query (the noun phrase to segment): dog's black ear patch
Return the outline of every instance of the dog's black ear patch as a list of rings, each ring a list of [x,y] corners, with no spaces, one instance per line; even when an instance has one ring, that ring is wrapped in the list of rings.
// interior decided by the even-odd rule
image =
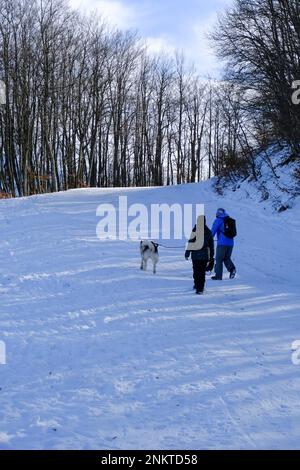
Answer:
[[[156,243],[154,242],[150,242],[153,244],[154,248],[154,252],[157,253],[158,253],[158,246],[160,246]]]

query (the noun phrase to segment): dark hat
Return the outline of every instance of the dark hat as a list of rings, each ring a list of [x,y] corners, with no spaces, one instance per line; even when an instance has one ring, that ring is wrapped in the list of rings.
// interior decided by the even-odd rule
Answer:
[[[220,207],[217,211],[216,215],[217,217],[221,216],[225,214],[225,209],[221,208]]]

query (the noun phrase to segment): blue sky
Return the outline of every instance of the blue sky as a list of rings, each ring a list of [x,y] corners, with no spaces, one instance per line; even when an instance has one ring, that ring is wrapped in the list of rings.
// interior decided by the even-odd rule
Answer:
[[[183,50],[187,58],[194,62],[201,76],[205,77],[209,76],[218,77],[220,66],[212,51],[206,38],[206,34],[215,22],[219,13],[223,11],[226,6],[232,4],[233,0],[105,0],[69,0],[72,5],[85,11],[98,11],[112,23],[123,29],[134,28],[148,41],[150,51],[154,53],[164,50],[171,52],[176,49]]]

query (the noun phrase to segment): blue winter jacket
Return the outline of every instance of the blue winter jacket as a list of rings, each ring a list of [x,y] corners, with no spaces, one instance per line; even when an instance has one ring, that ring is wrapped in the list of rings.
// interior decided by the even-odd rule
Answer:
[[[212,235],[214,238],[217,233],[218,245],[221,246],[234,246],[234,240],[229,238],[224,235],[224,218],[229,216],[226,212],[220,216],[218,216],[214,222],[212,229]]]

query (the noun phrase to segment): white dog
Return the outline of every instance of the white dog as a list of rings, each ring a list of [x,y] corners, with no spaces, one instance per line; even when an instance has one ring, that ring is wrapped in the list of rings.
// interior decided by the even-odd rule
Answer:
[[[141,262],[141,270],[147,270],[147,263],[150,258],[151,258],[153,265],[153,272],[155,275],[156,271],[156,266],[159,260],[158,247],[159,245],[151,241],[141,241],[140,244]]]

